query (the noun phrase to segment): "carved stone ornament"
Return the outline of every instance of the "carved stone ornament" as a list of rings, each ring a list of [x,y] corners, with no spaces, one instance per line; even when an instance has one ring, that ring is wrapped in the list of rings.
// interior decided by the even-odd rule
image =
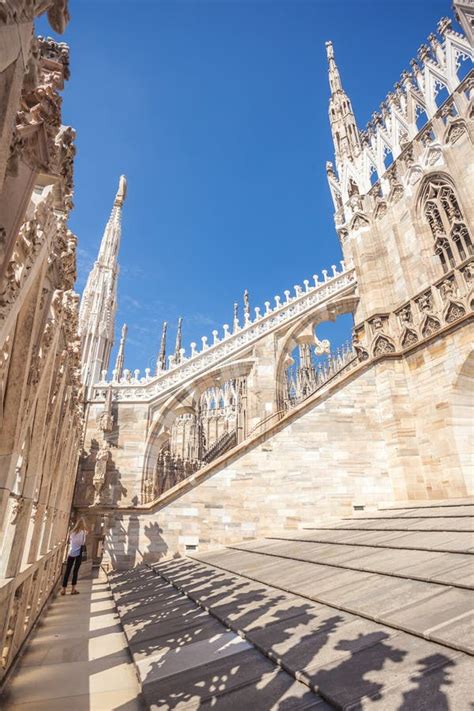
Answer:
[[[356,353],[357,359],[361,362],[368,360],[369,356],[368,352],[364,347],[357,343],[358,344],[354,344],[354,349]]]
[[[25,500],[22,496],[18,495],[11,495],[13,499],[13,503],[11,513],[11,523],[16,524],[25,504]]]
[[[431,292],[427,292],[421,296],[417,299],[417,303],[420,311],[423,313],[431,312],[433,309],[433,301]]]
[[[93,484],[95,492],[95,503],[100,501],[102,491],[105,485],[106,474],[107,470],[107,465],[110,455],[110,451],[108,442],[104,441],[101,446],[96,455],[95,465],[93,479]]]
[[[153,500],[155,491],[154,478],[150,477],[145,480],[144,489],[145,497],[147,502],[149,502]]]
[[[384,320],[387,320],[377,316],[370,320],[370,324],[374,333],[383,330],[384,324]]]
[[[445,279],[439,286],[438,288],[443,301],[447,302],[447,301],[451,300],[457,296],[457,288],[455,283],[453,279]]]
[[[374,342],[373,353],[375,357],[389,353],[395,352],[395,347],[387,337],[382,335],[379,335]]]
[[[413,321],[413,319],[410,305],[405,305],[398,313],[399,319],[402,324],[411,324]]]
[[[315,354],[319,356],[325,354],[329,354],[330,352],[330,341],[326,339],[320,340],[315,335]]]
[[[352,230],[356,231],[369,226],[369,222],[366,217],[365,217],[359,213],[356,213],[351,223],[350,228]]]
[[[474,262],[469,262],[466,266],[462,271],[463,275],[468,286],[469,287],[473,284],[474,280]]]
[[[22,224],[12,255],[0,284],[0,320],[5,319],[12,305],[15,301],[32,268],[36,258],[43,244],[54,229],[55,217],[53,213],[51,193],[47,198],[37,205],[33,218]]]
[[[387,203],[383,200],[378,200],[378,203],[375,209],[374,215],[377,220],[383,217],[387,212]]]
[[[36,500],[32,505],[31,514],[31,518],[32,522],[36,522],[36,521],[38,517],[39,508],[39,504]]]
[[[339,237],[342,245],[343,245],[347,242],[349,234],[347,229],[339,229],[338,232]]]
[[[396,204],[401,198],[403,195],[404,191],[403,187],[400,183],[396,183],[391,189],[388,198],[389,202]]]
[[[15,129],[10,143],[9,154],[6,169],[6,175],[13,177],[17,177],[18,173],[20,157],[25,144],[24,140]]]
[[[422,337],[428,337],[440,329],[440,324],[438,320],[432,316],[428,315],[426,318],[422,327]]]
[[[412,186],[416,185],[420,181],[423,176],[423,172],[422,167],[414,166],[410,168],[407,174],[407,178],[406,179],[408,184]]]
[[[460,120],[451,123],[451,124],[446,133],[446,143],[454,144],[466,131],[466,127],[464,121]]]
[[[362,199],[359,193],[358,192],[354,193],[352,193],[349,199],[349,204],[352,209],[354,212],[361,211],[362,211]]]
[[[359,336],[355,331],[352,336],[352,345],[358,359],[361,362],[368,360],[369,356],[368,352],[361,343],[359,339]]]
[[[3,0],[0,4],[0,24],[9,24],[30,21],[47,10],[48,12],[48,19],[53,30],[59,34],[63,33],[69,20],[68,5],[68,0]]]
[[[449,305],[446,311],[445,319],[447,323],[451,323],[465,315],[466,311],[464,307],[460,304],[456,302],[452,301]]]
[[[433,166],[438,163],[442,162],[443,155],[441,148],[432,146],[428,151],[425,160],[425,165]]]
[[[415,344],[418,340],[418,336],[412,329],[406,328],[402,337],[401,342],[402,347],[405,348]]]
[[[406,149],[403,156],[403,160],[406,168],[410,169],[414,162],[414,157],[413,146],[411,143]]]
[[[111,386],[109,386],[105,392],[105,398],[104,409],[99,415],[97,419],[98,428],[103,432],[110,432],[113,427],[112,402],[112,395],[113,395]]]

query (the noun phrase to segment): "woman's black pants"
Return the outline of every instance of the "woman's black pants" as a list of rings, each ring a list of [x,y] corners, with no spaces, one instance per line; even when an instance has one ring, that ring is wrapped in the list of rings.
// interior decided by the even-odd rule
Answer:
[[[79,570],[82,560],[82,555],[80,554],[76,556],[68,556],[66,564],[65,574],[63,580],[63,587],[66,588],[68,584],[69,577],[72,569],[73,569],[72,581],[72,585],[75,586],[77,582],[78,574]]]

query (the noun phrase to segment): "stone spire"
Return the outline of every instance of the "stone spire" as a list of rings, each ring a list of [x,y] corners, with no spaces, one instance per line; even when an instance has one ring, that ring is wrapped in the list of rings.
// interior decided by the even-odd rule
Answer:
[[[332,42],[328,41],[326,45],[331,96],[329,104],[329,117],[335,151],[336,165],[339,173],[345,160],[352,160],[360,154],[361,149],[359,133],[350,100],[343,89],[339,72],[335,60]]]
[[[156,374],[166,370],[166,342],[167,326],[167,322],[163,321],[160,349],[156,364]]]
[[[122,377],[124,364],[125,345],[127,332],[127,324],[124,323],[122,327],[121,336],[119,347],[116,359],[115,368],[115,376],[118,381]]]
[[[470,0],[453,0],[453,8],[456,18],[459,22],[471,46],[474,44],[474,3]],[[446,18],[442,18],[446,21]]]
[[[121,175],[111,214],[104,231],[97,259],[88,277],[81,301],[79,316],[79,330],[82,346],[82,377],[86,398],[92,385],[100,381],[102,372],[108,369],[114,338],[114,329],[117,304],[118,253],[120,245],[122,209],[126,194],[126,177]]]
[[[181,355],[180,350],[181,352],[182,336],[182,321],[184,320],[180,316],[178,320],[178,325],[175,346],[175,363],[178,364],[181,359]]]

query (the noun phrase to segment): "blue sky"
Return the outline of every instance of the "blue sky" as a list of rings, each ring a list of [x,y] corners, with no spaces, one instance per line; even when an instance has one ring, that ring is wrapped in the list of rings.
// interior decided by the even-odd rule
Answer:
[[[79,239],[77,289],[81,291],[99,246],[121,173],[128,177],[128,197],[124,207],[117,335],[124,320],[129,326],[126,367],[143,369],[154,364],[163,320],[169,321],[169,346],[173,345],[177,316],[183,315],[184,346],[232,321],[232,305],[248,287],[252,306],[260,305],[342,258],[332,220],[333,209],[325,177],[325,161],[334,158],[327,113],[329,95],[324,42],[331,38],[345,89],[351,98],[359,126],[363,127],[441,17],[452,13],[446,0],[406,0],[389,2],[359,0],[70,0],[71,22],[61,39],[71,47],[71,78],[64,91],[63,120],[77,130],[77,156],[75,166],[75,207],[69,222]],[[44,18],[37,23],[38,33],[54,36]]]

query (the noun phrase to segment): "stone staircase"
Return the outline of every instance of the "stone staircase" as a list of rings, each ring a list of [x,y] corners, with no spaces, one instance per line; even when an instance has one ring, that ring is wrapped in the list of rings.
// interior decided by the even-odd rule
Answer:
[[[474,642],[474,567],[473,500],[459,500],[422,505],[410,504],[358,515],[336,523],[236,545],[111,576],[111,584],[147,702],[154,708],[285,709],[327,708],[426,711],[471,709]]]
[[[232,431],[223,433],[205,453],[203,456],[202,461],[207,464],[218,457],[224,454],[231,449],[237,444],[237,430],[233,429]]]

